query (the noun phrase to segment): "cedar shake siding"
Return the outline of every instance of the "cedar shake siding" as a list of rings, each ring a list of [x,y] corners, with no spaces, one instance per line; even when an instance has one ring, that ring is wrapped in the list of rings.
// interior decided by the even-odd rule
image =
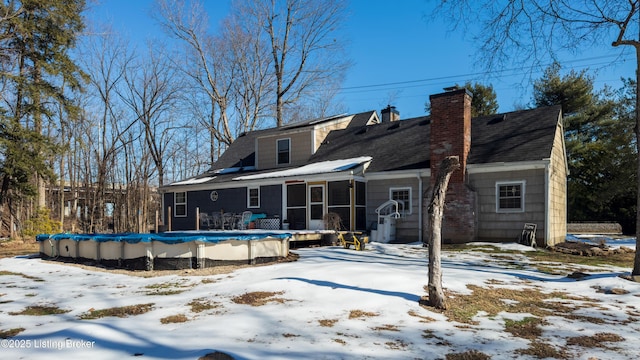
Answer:
[[[537,223],[536,239],[544,245],[545,223],[545,168],[536,169],[519,171],[511,171],[507,168],[502,171],[495,171],[469,174],[470,184],[476,191],[478,200],[477,240],[485,241],[516,241],[522,230],[525,223]],[[507,183],[523,183],[524,201],[524,211],[502,211],[497,208],[497,185]]]

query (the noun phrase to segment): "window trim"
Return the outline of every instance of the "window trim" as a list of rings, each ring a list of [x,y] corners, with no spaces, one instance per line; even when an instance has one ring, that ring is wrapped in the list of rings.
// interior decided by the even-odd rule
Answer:
[[[177,218],[178,217],[187,217],[187,194],[186,190],[181,192],[174,192],[174,211],[173,216]],[[184,202],[178,202],[177,197],[178,194],[184,194]],[[178,214],[178,205],[184,206],[184,214]]]
[[[279,139],[276,139],[276,165],[286,165],[291,164],[291,138],[283,138]],[[280,156],[279,143],[282,141],[286,141],[288,145],[288,151],[287,149],[288,158],[288,162],[280,162]]]
[[[252,187],[247,187],[247,208],[251,208],[255,209],[256,208],[260,208],[260,194],[261,196],[260,186],[250,186]],[[253,190],[257,190],[257,205],[252,205],[251,202],[251,191]]]
[[[495,187],[496,213],[525,213],[525,204],[526,184],[526,180],[518,180],[516,181],[497,181]],[[520,194],[520,208],[500,208],[500,187],[509,185],[519,185],[521,189]]]
[[[394,199],[393,198],[393,192],[396,191],[403,191],[408,190],[409,205],[405,204],[403,205],[407,206],[401,210],[403,211],[400,212],[402,216],[411,215],[413,206],[412,205],[413,200],[412,197],[412,187],[410,186],[405,186],[401,187],[390,187],[389,190],[389,200],[396,200]]]

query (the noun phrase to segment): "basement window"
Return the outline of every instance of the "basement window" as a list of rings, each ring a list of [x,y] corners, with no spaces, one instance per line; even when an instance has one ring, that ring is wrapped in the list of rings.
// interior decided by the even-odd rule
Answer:
[[[187,199],[186,192],[178,192],[174,193],[174,208],[175,206],[174,215],[176,217],[186,217],[187,215]]]
[[[496,212],[524,212],[525,181],[518,181],[514,182],[500,182],[496,183]]]

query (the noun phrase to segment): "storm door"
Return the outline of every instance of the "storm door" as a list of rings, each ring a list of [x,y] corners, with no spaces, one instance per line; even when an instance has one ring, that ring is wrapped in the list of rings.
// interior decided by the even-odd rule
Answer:
[[[309,202],[308,200],[309,208],[309,229],[324,229],[323,216],[325,212],[325,185],[308,185]]]

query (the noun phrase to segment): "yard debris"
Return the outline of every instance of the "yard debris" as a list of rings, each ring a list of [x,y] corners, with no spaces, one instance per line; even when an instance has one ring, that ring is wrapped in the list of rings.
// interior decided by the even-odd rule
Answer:
[[[553,251],[559,252],[572,255],[589,256],[608,256],[616,254],[634,253],[635,251],[632,249],[621,245],[619,248],[613,248],[606,245],[606,243],[602,242],[598,245],[591,244],[577,241],[565,241],[565,242],[557,244],[549,248]]]

